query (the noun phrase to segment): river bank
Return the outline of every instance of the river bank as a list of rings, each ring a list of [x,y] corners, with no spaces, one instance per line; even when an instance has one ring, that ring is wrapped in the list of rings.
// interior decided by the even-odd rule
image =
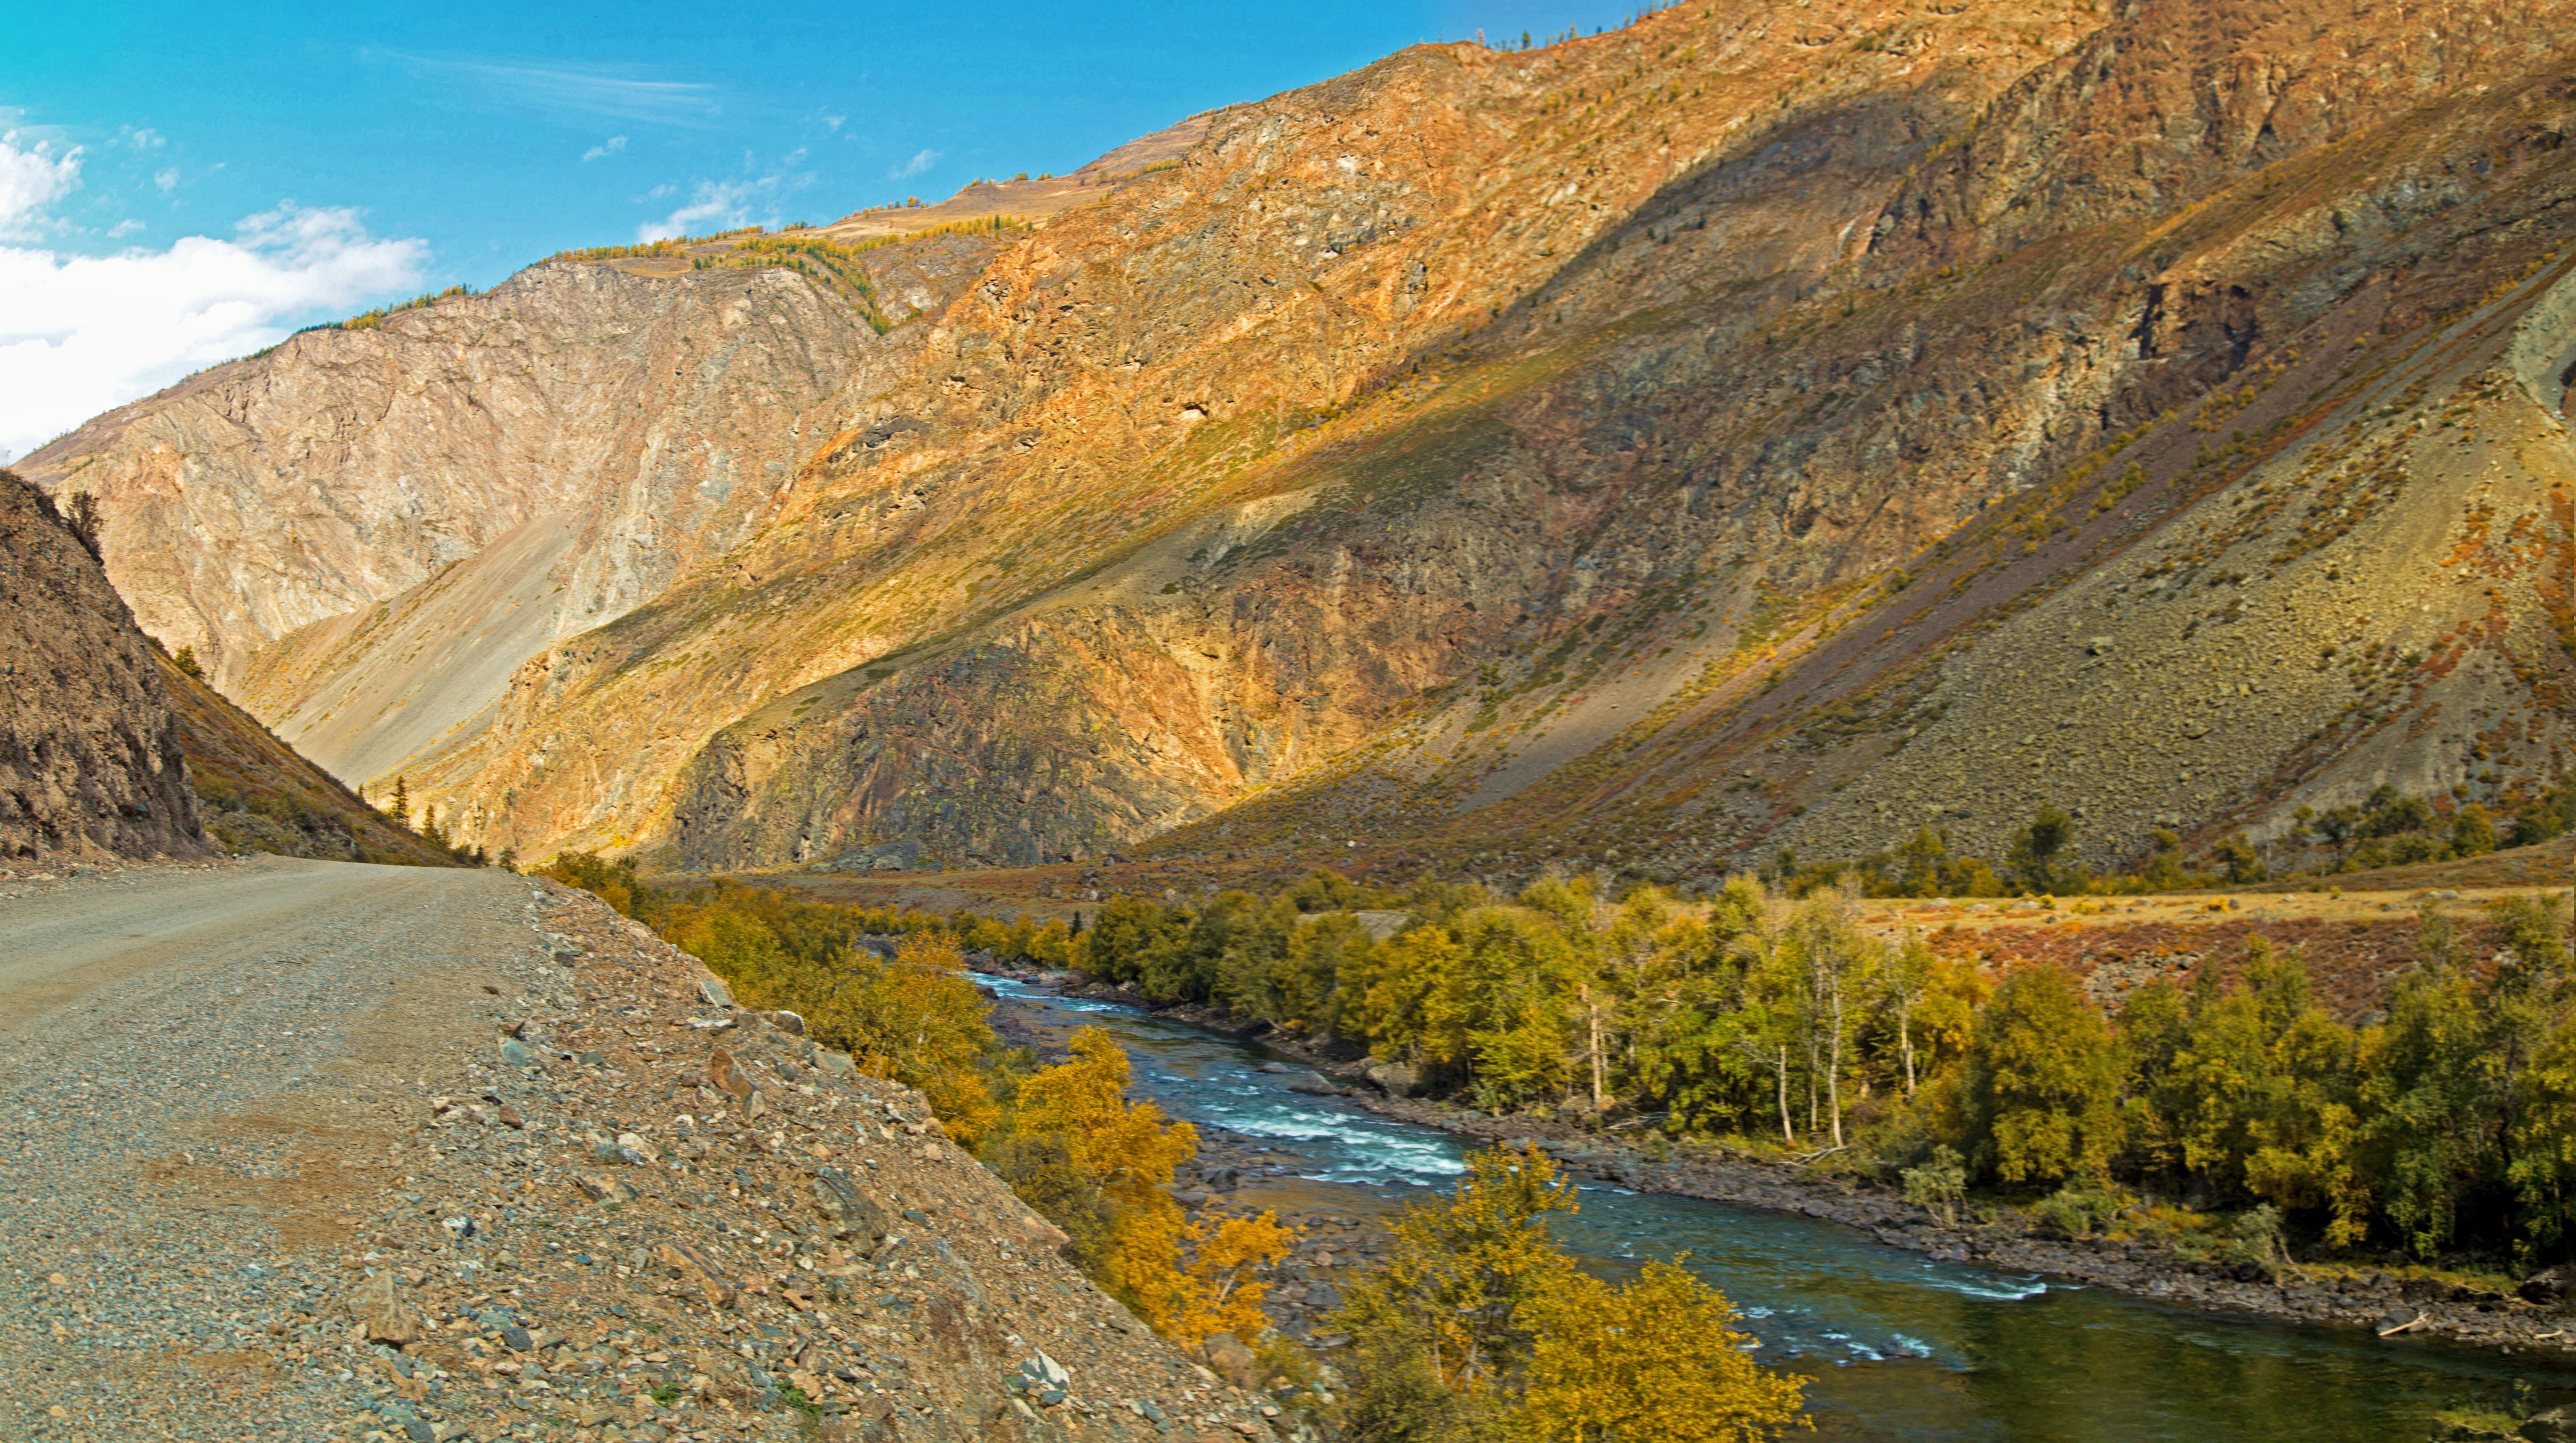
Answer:
[[[1073,997],[1122,1006],[1256,1045],[1312,1067],[1349,1104],[1378,1116],[1489,1143],[1529,1141],[1577,1176],[1631,1190],[1804,1216],[1856,1229],[1879,1243],[1939,1260],[2037,1274],[2120,1291],[2168,1305],[2318,1325],[2433,1335],[2506,1353],[2576,1353],[2576,1292],[2562,1291],[2547,1304],[2467,1286],[2414,1269],[2388,1271],[2344,1264],[2293,1264],[2270,1276],[2248,1265],[2190,1260],[2157,1243],[2053,1236],[2019,1208],[1997,1207],[1991,1221],[1945,1223],[1925,1208],[1905,1202],[1893,1185],[1690,1139],[1667,1143],[1656,1157],[1618,1133],[1528,1116],[1492,1116],[1436,1100],[1393,1095],[1368,1075],[1366,1060],[1337,1058],[1268,1025],[1202,1006],[1155,1007],[1136,993],[1063,974],[991,965],[987,969]]]

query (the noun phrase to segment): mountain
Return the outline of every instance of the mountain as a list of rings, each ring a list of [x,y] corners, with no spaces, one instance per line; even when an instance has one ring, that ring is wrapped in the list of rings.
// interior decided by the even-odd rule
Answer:
[[[174,719],[158,677],[151,644],[138,630],[85,543],[41,495],[8,470],[0,472],[0,648],[0,696],[5,696],[6,728],[0,731],[0,854],[13,862],[202,856],[212,851],[201,830]]]
[[[1504,876],[1570,864],[1687,880],[1775,852],[1852,857],[1941,826],[1957,850],[1999,854],[2042,804],[2075,811],[2075,848],[2096,865],[2136,860],[2155,831],[2266,841],[2383,788],[2501,812],[2565,778],[2576,653],[2576,517],[2562,407],[2576,349],[2568,148],[2572,6],[2437,10],[2340,0],[1689,8],[1536,50],[1425,44],[1324,84],[1194,118],[1170,148],[1022,225],[971,194],[949,224],[890,235],[886,211],[808,230],[554,259],[496,288],[305,336],[97,420],[27,462],[39,485],[100,498],[109,571],[153,634],[211,657],[222,688],[344,778],[408,781],[488,848],[610,847],[697,869],[830,862],[903,840],[948,863],[1019,864],[1140,849],[1190,857],[1320,855]]]
[[[291,747],[157,647],[153,651],[208,836],[235,851],[398,865],[456,867],[466,861],[380,811]]]

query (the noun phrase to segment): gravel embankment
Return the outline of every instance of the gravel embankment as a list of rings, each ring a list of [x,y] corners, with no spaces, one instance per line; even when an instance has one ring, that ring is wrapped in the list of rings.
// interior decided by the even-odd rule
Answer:
[[[270,858],[36,880],[0,874],[0,1117],[0,1435],[13,1439],[325,1440],[1269,1438],[1295,1425],[1154,1338],[1054,1254],[1051,1230],[941,1134],[920,1097],[725,1000],[701,967],[584,894],[499,872],[385,868]]]

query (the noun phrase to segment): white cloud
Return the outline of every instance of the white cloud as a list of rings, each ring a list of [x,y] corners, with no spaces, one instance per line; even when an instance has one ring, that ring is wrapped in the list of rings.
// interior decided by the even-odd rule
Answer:
[[[18,237],[29,233],[45,208],[78,185],[81,151],[76,147],[56,158],[48,144],[40,141],[21,147],[19,131],[0,132],[0,237]]]
[[[928,171],[943,157],[943,152],[925,149],[917,152],[906,164],[888,171],[889,179],[904,180]]]
[[[647,242],[737,228],[754,224],[779,225],[778,201],[812,183],[814,175],[796,169],[808,156],[802,147],[783,157],[776,168],[766,174],[753,175],[753,158],[746,154],[743,177],[726,180],[697,180],[692,185],[689,201],[661,219],[638,226],[638,241]],[[666,184],[650,192],[657,200],[677,193],[677,188]]]
[[[128,218],[112,226],[106,234],[110,240],[119,240],[145,229],[144,223],[138,219]]]
[[[611,137],[599,145],[591,148],[581,157],[585,163],[620,153],[625,149],[628,143],[628,137],[621,135]]]
[[[153,182],[162,192],[167,193],[175,189],[181,178],[181,172],[174,167],[154,173]]]
[[[119,133],[123,142],[133,149],[144,150],[158,148],[166,144],[166,138],[151,128],[126,128]]]
[[[66,255],[33,247],[0,246],[0,462],[14,458],[100,412],[147,395],[204,367],[281,341],[294,323],[418,289],[428,253],[424,241],[372,237],[352,210],[287,206],[242,220],[233,240],[188,236],[161,251],[135,249],[104,257]],[[13,217],[30,213],[22,197],[41,192],[49,201],[68,188],[63,164],[0,139],[0,177]],[[31,155],[53,179],[31,189],[23,177],[39,174]]]
[[[661,220],[644,222],[637,231],[639,241],[646,242],[738,228],[756,223],[760,218],[756,212],[767,210],[773,218],[778,187],[775,176],[761,179],[695,183],[690,201]]]

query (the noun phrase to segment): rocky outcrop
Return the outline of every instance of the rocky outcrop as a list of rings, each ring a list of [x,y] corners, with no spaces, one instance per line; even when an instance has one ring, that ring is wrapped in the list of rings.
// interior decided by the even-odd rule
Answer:
[[[0,470],[0,697],[5,697],[6,725],[0,728],[0,853],[18,859],[193,857],[208,853],[173,717],[152,650],[90,552],[41,495],[13,474]]]

